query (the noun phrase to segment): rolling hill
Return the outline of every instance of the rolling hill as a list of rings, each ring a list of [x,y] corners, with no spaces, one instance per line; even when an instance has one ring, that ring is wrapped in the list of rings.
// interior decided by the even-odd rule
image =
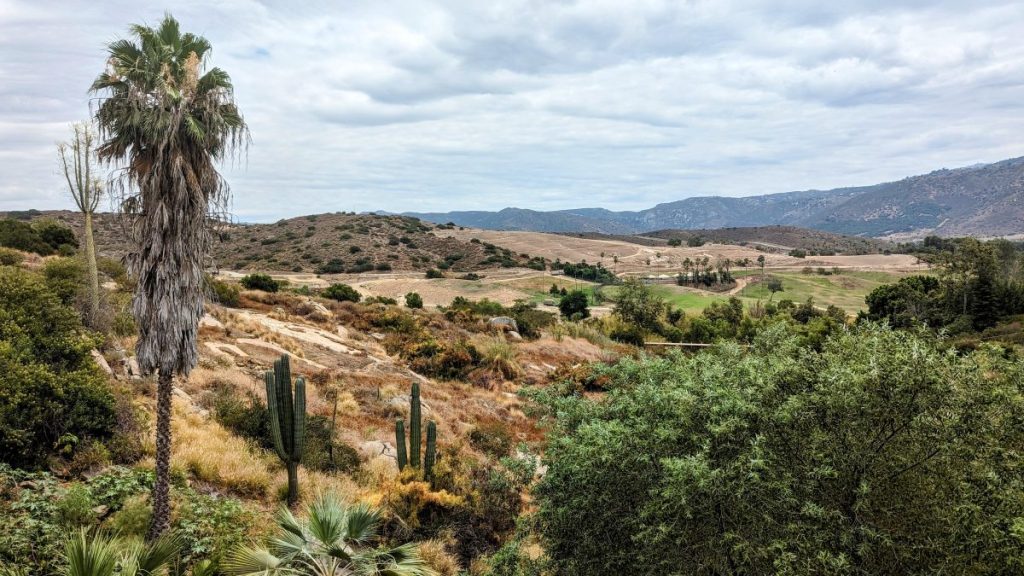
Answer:
[[[767,252],[787,252],[793,249],[800,249],[810,253],[869,254],[882,253],[895,247],[893,242],[879,239],[848,235],[792,226],[775,225],[756,227],[730,227],[714,229],[692,229],[686,230],[672,229],[652,231],[639,234],[608,234],[593,232],[563,232],[562,235],[598,240],[617,240],[652,247],[668,245],[669,239],[680,239],[685,245],[692,237],[701,239],[706,243],[711,243],[754,247]]]
[[[677,229],[706,229],[787,225],[852,235],[878,237],[921,237],[931,234],[943,236],[1004,236],[1024,233],[1024,157],[955,169],[942,169],[927,174],[870,186],[782,193],[745,197],[697,197],[661,204],[646,210],[617,212],[599,208],[547,211],[508,208],[495,212],[407,213],[424,220],[499,230],[522,230],[552,232],[593,232],[609,234],[635,234],[654,230]]]
[[[221,227],[211,247],[212,264],[220,268],[249,271],[340,273],[385,272],[391,270],[424,270],[437,268],[460,272],[526,265],[528,257],[497,246],[433,234],[432,230],[446,227],[433,225],[405,216],[390,216],[344,213],[328,213],[281,220],[271,224],[234,224]],[[123,256],[127,250],[126,235],[118,216],[109,213],[98,214],[94,226],[98,251],[103,255],[116,258]],[[0,215],[27,220],[50,218],[71,226],[80,237],[83,221],[80,213],[69,211],[41,211],[33,210]]]

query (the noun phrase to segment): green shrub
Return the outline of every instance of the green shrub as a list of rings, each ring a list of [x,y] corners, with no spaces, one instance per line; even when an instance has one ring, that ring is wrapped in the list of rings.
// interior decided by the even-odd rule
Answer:
[[[11,266],[15,266],[19,265],[23,262],[24,258],[22,254],[19,251],[9,248],[0,247],[0,265]]]
[[[85,268],[81,260],[76,258],[61,257],[48,260],[43,267],[42,272],[47,285],[60,299],[65,304],[71,304],[75,302],[76,298],[81,292],[85,282]]]
[[[280,290],[281,283],[266,274],[261,274],[257,273],[244,276],[241,280],[242,287],[252,290],[259,290],[272,293]]]
[[[315,271],[318,274],[339,274],[345,271],[345,263],[342,259],[334,258],[325,263],[318,265]]]
[[[240,290],[238,286],[216,279],[212,279],[209,284],[212,291],[214,300],[220,304],[229,307],[236,307],[240,306]]]
[[[71,487],[58,502],[56,509],[58,521],[67,527],[84,527],[93,524],[97,518],[92,509],[95,505],[90,492],[84,484],[76,484]]]
[[[152,507],[147,494],[138,494],[127,499],[121,508],[106,521],[106,527],[116,534],[131,537],[144,537],[148,530],[152,514]]]
[[[397,305],[397,300],[393,298],[381,295],[372,296],[363,301],[366,304],[374,304],[393,305]]]
[[[72,254],[78,243],[71,229],[53,220],[41,220],[32,224],[14,219],[6,218],[0,220],[0,246],[36,253],[45,256],[60,252],[63,246],[67,246],[64,251],[70,250]]]
[[[342,302],[359,302],[361,298],[361,294],[349,285],[338,283],[330,286],[323,291],[321,295],[326,298]]]
[[[121,261],[110,258],[102,257],[97,257],[97,268],[100,273],[106,276],[123,288],[129,288],[130,280],[125,266]]]
[[[589,317],[588,300],[586,293],[581,290],[574,290],[561,298],[558,306],[561,314],[565,318],[573,320],[579,320]]]
[[[423,309],[423,302],[422,298],[418,293],[414,292],[410,292],[405,295],[405,304],[407,308],[414,309]]]
[[[425,275],[427,279],[435,279],[444,278],[444,274],[441,271],[433,268],[427,270]]]
[[[72,309],[62,304],[37,275],[10,267],[0,269],[0,337],[0,460],[16,466],[34,467],[43,465],[62,437],[69,436],[80,441],[108,438],[115,425],[115,406],[113,394],[91,358],[90,350],[99,344],[98,339],[84,331],[78,316]]]
[[[645,335],[643,330],[637,326],[629,324],[622,324],[613,328],[609,334],[609,338],[617,342],[633,345],[639,347],[644,347]]]
[[[968,355],[950,354],[926,335],[868,324],[832,333],[818,351],[806,349],[783,322],[762,331],[749,349],[727,343],[702,353],[621,359],[615,366],[601,369],[610,391],[599,398],[537,394],[554,420],[545,454],[546,473],[536,491],[542,545],[554,563],[551,573],[568,575],[655,574],[1017,574],[1024,558],[1012,528],[1024,514],[1020,475],[1024,454],[1015,448],[1024,445],[1024,398],[1021,365],[985,349]]]

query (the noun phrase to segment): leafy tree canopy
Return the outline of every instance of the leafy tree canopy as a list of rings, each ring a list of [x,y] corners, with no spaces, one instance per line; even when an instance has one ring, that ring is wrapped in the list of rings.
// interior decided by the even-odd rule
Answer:
[[[708,574],[1009,574],[1024,571],[1024,479],[1019,472],[1024,461],[1024,385],[1022,367],[984,350],[965,357],[941,352],[928,336],[869,324],[833,333],[818,352],[804,348],[781,324],[760,334],[749,351],[728,343],[702,354],[630,359],[599,371],[611,391],[601,400],[538,394],[556,418],[545,458],[550,469],[538,487],[540,533],[559,575]]]

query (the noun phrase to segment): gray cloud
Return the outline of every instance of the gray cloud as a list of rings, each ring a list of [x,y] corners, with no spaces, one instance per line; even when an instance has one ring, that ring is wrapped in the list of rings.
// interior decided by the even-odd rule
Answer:
[[[254,138],[245,163],[223,168],[235,192],[234,211],[243,220],[271,220],[284,216],[335,210],[409,210],[496,209],[509,205],[543,209],[595,206],[633,210],[698,194],[738,195],[873,183],[926,171],[1024,154],[1019,135],[1024,131],[1024,6],[1014,1],[892,1],[642,0],[637,2],[509,0],[470,2],[452,0],[338,3],[231,0],[214,4],[182,0],[170,8],[186,29],[206,35],[214,45],[213,62],[230,73]],[[70,207],[56,171],[54,142],[67,137],[67,125],[89,114],[88,84],[104,66],[103,45],[125,33],[130,22],[157,22],[166,6],[145,1],[67,2],[0,0],[0,209]]]

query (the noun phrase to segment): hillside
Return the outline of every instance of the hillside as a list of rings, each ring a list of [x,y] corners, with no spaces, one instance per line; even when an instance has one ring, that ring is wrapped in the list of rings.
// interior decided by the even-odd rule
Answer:
[[[500,247],[431,233],[435,228],[443,232],[445,227],[431,225],[406,216],[392,216],[340,213],[329,213],[282,220],[272,224],[234,224],[222,227],[212,246],[213,262],[218,268],[291,272],[349,273],[394,270],[424,270],[438,268],[459,272],[525,265],[528,258]],[[98,214],[95,230],[98,249],[102,255],[118,257],[126,253],[125,235],[120,218],[112,213]],[[81,236],[82,217],[75,211],[26,211],[0,215],[26,219],[51,218],[70,225]]]
[[[927,174],[870,186],[782,193],[737,198],[727,197],[697,197],[661,204],[647,210],[617,212],[593,208],[544,212],[511,208],[495,212],[463,212],[410,214],[425,220],[491,229],[557,232],[594,232],[610,234],[631,234],[664,229],[704,229],[790,225],[860,236],[884,237],[891,235],[910,237],[932,234],[943,236],[1000,236],[1024,233],[1024,161],[1023,157],[999,162],[956,169],[942,169]]]
[[[880,253],[892,248],[892,244],[884,240],[839,234],[806,228],[779,225],[758,227],[734,227],[714,229],[682,230],[660,230],[646,233],[638,238],[654,238],[663,239],[678,238],[685,242],[691,238],[700,238],[707,242],[722,244],[751,245],[769,250],[783,250],[800,249],[807,252],[822,253],[833,252],[845,254],[865,254]]]
[[[685,230],[675,229],[659,230],[638,234],[607,234],[594,232],[560,233],[563,235],[589,239],[628,242],[650,247],[665,247],[670,239],[677,238],[685,243],[692,238],[700,238],[706,243],[748,246],[775,252],[797,249],[818,253],[865,254],[880,253],[892,248],[892,243],[884,240],[839,234],[806,228],[776,225],[756,227],[735,227],[712,229],[693,229]]]

